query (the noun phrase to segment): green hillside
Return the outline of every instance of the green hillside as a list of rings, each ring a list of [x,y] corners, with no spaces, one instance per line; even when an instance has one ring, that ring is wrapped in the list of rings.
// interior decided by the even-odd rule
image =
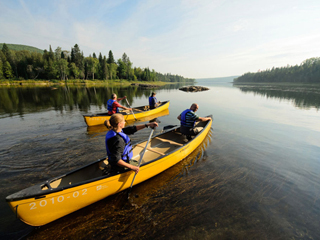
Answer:
[[[7,44],[6,42],[6,44],[10,50],[20,51],[22,50],[26,50],[31,52],[35,52],[42,53],[43,55],[43,50],[39,49],[35,47],[23,45],[17,44]],[[3,43],[0,43],[0,50],[2,49]]]

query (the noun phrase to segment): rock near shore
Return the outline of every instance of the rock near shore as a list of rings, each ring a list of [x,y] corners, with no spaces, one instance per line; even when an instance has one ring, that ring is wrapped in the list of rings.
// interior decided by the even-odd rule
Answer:
[[[186,92],[194,92],[205,91],[209,90],[209,88],[200,86],[189,86],[185,87],[182,87],[178,89]]]

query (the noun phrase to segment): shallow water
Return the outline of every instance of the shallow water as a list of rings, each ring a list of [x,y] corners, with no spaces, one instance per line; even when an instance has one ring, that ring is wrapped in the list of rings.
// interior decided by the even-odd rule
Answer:
[[[177,116],[194,102],[199,104],[198,116],[213,114],[214,120],[212,130],[202,146],[178,164],[157,176],[133,188],[132,192],[133,198],[128,202],[123,193],[116,194],[47,225],[37,228],[29,227],[17,220],[5,201],[0,202],[1,218],[1,236],[5,238],[18,238],[32,231],[26,238],[31,239],[89,239],[94,237],[98,239],[256,239],[319,239],[320,190],[319,186],[320,154],[320,134],[319,89],[306,87],[302,88],[259,86],[234,86],[226,79],[214,80],[198,80],[198,85],[210,87],[209,91],[194,93],[188,93],[178,90],[178,85],[156,89],[158,101],[171,100],[169,113],[158,118],[161,122],[157,132],[165,125],[178,124]],[[50,88],[1,88],[0,121],[0,179],[0,196],[4,200],[7,195],[105,156],[104,141],[105,132],[104,127],[87,128],[81,115],[90,112],[94,113],[105,111],[105,104],[111,92],[115,92],[120,96],[127,95],[132,106],[144,105],[151,91],[134,87],[120,88],[71,88],[61,87],[54,90]],[[134,143],[147,138],[150,130],[144,129],[131,137]]]

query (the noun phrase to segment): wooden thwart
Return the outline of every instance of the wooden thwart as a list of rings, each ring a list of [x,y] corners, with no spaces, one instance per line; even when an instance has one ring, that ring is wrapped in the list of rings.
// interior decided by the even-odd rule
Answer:
[[[143,110],[135,108],[131,108],[136,111],[142,112]]]
[[[157,151],[149,147],[147,147],[147,150],[157,153],[161,155],[166,155],[164,153]],[[135,145],[143,148],[146,147],[140,144]]]
[[[164,142],[168,142],[168,143],[180,146],[182,146],[184,145],[170,140],[157,137],[154,138],[157,139],[158,139]]]

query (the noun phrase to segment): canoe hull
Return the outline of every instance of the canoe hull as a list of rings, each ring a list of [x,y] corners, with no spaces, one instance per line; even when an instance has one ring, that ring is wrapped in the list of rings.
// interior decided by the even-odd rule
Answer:
[[[167,101],[163,103],[163,104],[156,108],[151,110],[143,111],[139,112],[134,110],[134,117],[132,113],[128,114],[124,114],[124,117],[125,121],[134,121],[136,117],[136,119],[138,119],[149,116],[155,114],[159,113],[169,108],[170,102],[171,101]],[[95,126],[104,124],[105,119],[106,120],[109,120],[111,116],[105,115],[99,114],[101,115],[96,114],[98,115],[83,115],[85,121],[88,127],[89,126]],[[139,108],[143,109],[145,107],[143,106],[141,107],[137,107],[137,109]]]
[[[49,189],[42,195],[35,196],[31,198],[16,200],[10,200],[10,195],[7,199],[9,205],[19,219],[28,224],[34,226],[39,226],[44,225],[55,220],[100,200],[106,197],[126,189],[129,188],[134,176],[134,171],[129,171],[121,174],[106,178],[99,179],[77,186],[71,187],[54,192]],[[137,173],[134,183],[134,185],[141,183],[162,172],[184,159],[190,154],[203,142],[211,128],[212,119],[196,138],[167,155],[163,156],[156,160],[140,167],[139,175]]]

